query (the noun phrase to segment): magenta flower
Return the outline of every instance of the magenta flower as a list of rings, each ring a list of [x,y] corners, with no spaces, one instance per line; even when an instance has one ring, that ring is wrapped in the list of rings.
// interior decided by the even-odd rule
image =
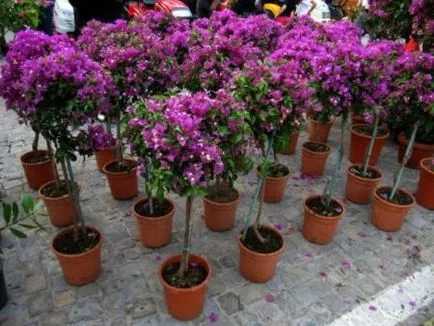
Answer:
[[[351,267],[351,263],[348,261],[346,260],[341,263],[341,267],[344,269],[350,269]]]
[[[267,294],[265,298],[265,300],[269,303],[274,303],[276,300],[275,296],[272,294]]]
[[[314,256],[313,255],[312,251],[308,250],[307,249],[304,253],[304,257],[305,256],[310,258]]]
[[[370,311],[377,311],[377,307],[373,305],[370,305],[369,308]]]
[[[210,323],[214,323],[218,322],[219,318],[219,315],[217,313],[213,312],[212,311],[208,317],[208,319]]]

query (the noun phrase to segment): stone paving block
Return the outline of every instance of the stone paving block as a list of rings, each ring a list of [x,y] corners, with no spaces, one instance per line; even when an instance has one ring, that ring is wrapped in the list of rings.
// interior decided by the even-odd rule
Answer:
[[[41,316],[41,324],[44,326],[55,326],[66,325],[68,321],[67,320],[67,314],[64,312],[52,312],[54,313],[49,313]]]
[[[253,283],[249,283],[239,288],[237,288],[234,292],[235,294],[239,296],[242,303],[246,305],[248,305],[254,302],[261,301],[265,299],[266,295],[270,293],[267,288],[262,285],[263,284]]]
[[[54,301],[55,307],[60,309],[75,302],[77,297],[77,290],[73,288],[71,289],[63,290],[55,293],[54,296]]]
[[[25,285],[24,285],[26,293],[33,293],[41,291],[46,289],[47,287],[47,283],[44,275],[42,274],[38,274],[40,275],[35,275],[27,277],[25,281]]]
[[[51,294],[47,292],[43,293],[34,294],[30,297],[28,299],[27,304],[28,302],[29,316],[32,317],[47,312],[51,310],[53,306],[53,302],[51,296]]]
[[[228,314],[231,315],[242,310],[244,310],[244,307],[240,300],[239,296],[232,292],[228,292],[218,298],[218,301],[223,310]]]
[[[24,325],[24,318],[25,318],[23,314],[17,314],[17,315],[2,317],[4,318],[0,318],[0,325],[5,326],[20,326]]]
[[[100,318],[103,313],[102,307],[98,300],[94,298],[89,298],[91,299],[86,299],[76,302],[69,310],[68,314],[68,318],[69,322],[74,324],[85,321],[87,322]]]

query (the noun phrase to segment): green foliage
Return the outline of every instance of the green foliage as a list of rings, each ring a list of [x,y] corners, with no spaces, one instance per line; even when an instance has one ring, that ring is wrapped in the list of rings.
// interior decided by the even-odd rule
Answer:
[[[4,37],[3,33],[7,30],[15,32],[27,28],[37,28],[40,22],[43,1],[39,0],[0,0],[0,38]]]

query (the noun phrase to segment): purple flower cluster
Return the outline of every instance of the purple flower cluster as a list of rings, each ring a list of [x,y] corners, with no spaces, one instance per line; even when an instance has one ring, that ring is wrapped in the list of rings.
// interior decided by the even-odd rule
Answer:
[[[91,142],[91,147],[93,151],[97,151],[106,149],[111,148],[115,145],[115,140],[112,133],[107,131],[103,125],[89,125],[87,131],[88,134]]]

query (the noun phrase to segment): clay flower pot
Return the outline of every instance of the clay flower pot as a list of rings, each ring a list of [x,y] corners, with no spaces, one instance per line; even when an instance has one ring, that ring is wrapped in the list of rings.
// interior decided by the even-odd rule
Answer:
[[[136,172],[136,166],[129,171],[113,172],[108,169],[109,166],[118,161],[114,160],[107,163],[103,168],[103,173],[107,175],[107,177],[112,195],[114,199],[119,200],[128,200],[133,198],[137,195],[138,189],[138,182]],[[130,164],[136,164],[135,160],[128,159],[124,159],[124,161]]]
[[[48,182],[55,179],[54,164],[52,160],[48,156],[48,151],[40,150],[42,151],[34,151],[28,152],[24,154],[20,157],[21,164],[22,164],[29,187],[35,190],[37,190],[42,186]],[[39,162],[32,163],[32,161],[37,161],[37,157],[46,157],[48,158]]]
[[[272,176],[266,176],[263,187],[264,187],[263,192],[263,201],[266,203],[278,203],[282,201],[284,197],[286,184],[291,172],[285,165],[279,164],[286,168],[288,172],[285,176],[274,177]],[[258,176],[260,171],[258,166],[257,171]]]
[[[331,147],[326,144],[322,143],[307,142],[303,144],[302,151],[302,158],[301,171],[308,175],[320,176],[323,174],[325,166],[327,159],[331,152]],[[308,148],[311,144],[316,144],[323,145],[325,151],[314,151]]]
[[[238,195],[236,199],[230,202],[222,203],[213,201],[205,197],[203,198],[204,212],[204,218],[207,228],[213,231],[218,232],[228,231],[228,230],[232,229],[235,221],[238,204],[240,200],[240,196],[238,191],[234,189]]]
[[[418,203],[426,208],[430,209],[434,209],[434,197],[433,193],[434,185],[434,172],[427,166],[428,162],[433,161],[434,158],[425,158],[420,163],[420,168],[419,181],[416,195],[416,199]]]
[[[319,195],[315,195],[311,196],[304,200],[304,212],[303,235],[305,239],[311,242],[316,244],[323,245],[330,243],[332,241],[338,225],[345,212],[344,206],[338,201],[334,199],[331,199],[340,207],[341,211],[337,216],[324,216],[317,213],[310,208],[308,204],[311,200],[316,199],[322,197]]]
[[[101,172],[103,172],[103,167],[104,167],[106,163],[116,160],[116,152],[115,148],[107,148],[109,149],[98,150],[95,152],[95,156],[98,169]]]
[[[352,165],[348,167],[347,173],[346,196],[347,199],[357,204],[369,204],[372,200],[374,189],[376,188],[382,177],[382,175],[379,169],[373,167],[369,167],[369,170],[373,171],[378,176],[374,178],[363,177],[356,174],[353,169],[361,167],[360,163],[359,165]]]
[[[415,169],[419,168],[419,164],[421,160],[428,157],[432,157],[434,154],[434,144],[424,144],[415,142],[411,156],[406,165],[406,167]],[[400,133],[398,137],[399,147],[398,158],[399,162],[402,162],[408,142],[408,140],[404,133]]]
[[[350,150],[349,158],[352,163],[356,164],[363,163],[364,157],[372,137],[361,132],[356,129],[361,128],[364,126],[372,129],[369,125],[363,124],[356,124],[351,127]],[[389,136],[388,131],[386,134],[381,136],[378,134],[375,140],[373,149],[369,163],[370,166],[375,166],[382,149]]]
[[[385,188],[391,189],[391,187],[385,186],[380,186],[375,189],[374,193],[374,197],[371,220],[372,224],[377,227],[377,228],[387,232],[393,232],[398,231],[401,227],[410,209],[414,206],[416,202],[413,196],[408,192],[404,190],[400,189],[398,191],[406,195],[412,202],[406,205],[401,205],[393,203],[381,197],[378,192]]]
[[[309,140],[311,141],[318,142],[327,143],[329,135],[333,122],[331,119],[329,122],[321,122],[311,119],[309,119]]]
[[[281,238],[282,246],[277,251],[270,253],[261,253],[251,250],[244,245],[240,238],[242,231],[238,232],[237,240],[240,252],[239,265],[241,275],[248,281],[260,283],[267,282],[273,278],[280,255],[285,246],[284,239],[279,231],[271,226],[262,225],[259,227],[271,230]]]
[[[184,321],[192,320],[200,316],[203,310],[205,300],[207,283],[208,283],[211,276],[211,267],[205,257],[192,254],[189,257],[189,263],[194,263],[205,267],[208,273],[206,279],[200,284],[191,288],[177,288],[167,283],[163,278],[162,274],[166,267],[170,265],[181,261],[181,254],[170,257],[161,264],[158,271],[158,277],[164,288],[165,299],[169,314],[173,317],[179,320]]]
[[[172,224],[173,216],[175,212],[175,208],[173,202],[167,199],[164,199],[172,205],[171,211],[165,215],[161,216],[145,216],[138,213],[137,209],[138,205],[142,204],[147,201],[147,198],[141,198],[134,204],[133,209],[133,213],[136,219],[139,237],[142,243],[145,247],[154,248],[162,247],[170,242],[172,233]]]
[[[57,182],[55,181],[50,181],[45,184],[40,188],[39,192],[39,196],[43,201],[46,207],[50,220],[51,224],[57,227],[66,227],[71,225],[75,223],[76,219],[78,218],[76,208],[73,201],[72,197],[69,193],[59,197],[48,197],[43,194],[45,188],[51,186]]]
[[[287,148],[281,150],[279,153],[285,155],[291,155],[295,153],[299,136],[299,132],[297,130],[296,132],[292,132],[289,137],[290,138],[290,142]]]
[[[100,238],[98,244],[89,250],[85,252],[77,254],[64,254],[55,249],[54,243],[56,239],[68,233],[72,232],[73,228],[66,229],[57,234],[53,239],[51,243],[51,249],[59,261],[65,279],[69,284],[77,286],[86,284],[95,281],[99,276],[101,269],[101,259],[102,235],[96,228],[89,226],[85,226],[88,232],[92,231],[98,233]]]

